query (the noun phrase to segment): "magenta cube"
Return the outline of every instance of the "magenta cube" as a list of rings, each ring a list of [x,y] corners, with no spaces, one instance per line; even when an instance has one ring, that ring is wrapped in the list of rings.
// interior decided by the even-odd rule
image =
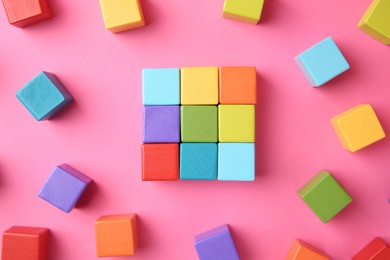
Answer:
[[[143,143],[180,143],[180,106],[145,106],[143,116]]]

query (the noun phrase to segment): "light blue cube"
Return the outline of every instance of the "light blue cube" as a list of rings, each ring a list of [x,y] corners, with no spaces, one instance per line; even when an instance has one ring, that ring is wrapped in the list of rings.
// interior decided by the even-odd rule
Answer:
[[[350,68],[348,63],[339,49],[331,37],[327,37],[327,38],[318,43],[305,51],[299,55],[294,58],[297,64],[312,87],[316,87],[320,86],[342,73]]]
[[[180,69],[176,68],[149,68],[142,70],[142,77],[143,105],[176,105],[180,104]]]
[[[218,180],[225,181],[254,181],[255,177],[255,147],[254,143],[218,143]]]

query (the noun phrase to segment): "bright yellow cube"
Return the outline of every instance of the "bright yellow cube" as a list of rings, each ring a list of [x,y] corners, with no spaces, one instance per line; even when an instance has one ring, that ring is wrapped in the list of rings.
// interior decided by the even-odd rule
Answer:
[[[185,67],[181,69],[181,105],[214,105],[218,104],[218,67]]]
[[[145,23],[141,7],[139,0],[100,0],[100,3],[105,26],[107,29],[114,33],[120,32],[135,28],[141,27],[145,25]]]
[[[385,134],[377,117],[371,105],[367,104],[362,104],[354,107],[334,117],[330,120],[332,125],[344,148],[352,152],[357,151],[375,142],[384,138]]]
[[[253,24],[257,24],[259,21],[261,16],[264,0],[225,0],[223,10],[222,16],[226,18],[248,23]]]
[[[218,126],[219,136],[219,142],[255,142],[255,105],[218,105],[219,113]]]
[[[390,44],[390,0],[373,0],[369,7],[363,16],[358,24],[358,26],[360,29],[381,42],[388,45]]]

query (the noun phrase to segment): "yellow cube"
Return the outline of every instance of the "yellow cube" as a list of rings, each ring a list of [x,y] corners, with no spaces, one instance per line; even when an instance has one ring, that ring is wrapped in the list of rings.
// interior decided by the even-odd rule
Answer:
[[[219,111],[219,142],[255,142],[255,105],[218,105]]]
[[[381,42],[388,45],[390,44],[390,0],[373,0],[369,7],[363,16],[358,24],[358,26],[360,29]]]
[[[257,24],[259,21],[261,16],[264,0],[225,0],[223,10],[222,16],[226,18],[248,23],[253,24]]]
[[[367,104],[362,104],[354,107],[334,117],[330,120],[332,125],[344,148],[352,152],[357,151],[375,142],[384,138],[385,134],[377,117],[371,105]]]
[[[100,3],[105,26],[107,29],[114,33],[122,32],[127,30],[144,26],[145,24],[140,2],[139,0],[100,0]]]
[[[218,104],[218,67],[185,67],[181,69],[181,105],[214,105]]]

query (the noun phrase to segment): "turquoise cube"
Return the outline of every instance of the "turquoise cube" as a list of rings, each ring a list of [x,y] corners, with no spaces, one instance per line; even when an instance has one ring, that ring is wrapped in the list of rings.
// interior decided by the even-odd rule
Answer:
[[[218,180],[227,181],[254,181],[255,177],[255,148],[254,143],[218,143]]]
[[[331,37],[327,37],[327,38],[318,43],[305,51],[299,55],[294,58],[297,64],[312,87],[316,87],[320,86],[342,73],[350,68],[348,63],[339,49]]]
[[[217,179],[217,159],[218,149],[216,143],[182,143],[180,147],[180,179],[185,180],[213,180]]]
[[[180,69],[176,68],[149,68],[147,69],[143,69],[142,72],[143,104],[146,105],[176,105],[180,104]]]

